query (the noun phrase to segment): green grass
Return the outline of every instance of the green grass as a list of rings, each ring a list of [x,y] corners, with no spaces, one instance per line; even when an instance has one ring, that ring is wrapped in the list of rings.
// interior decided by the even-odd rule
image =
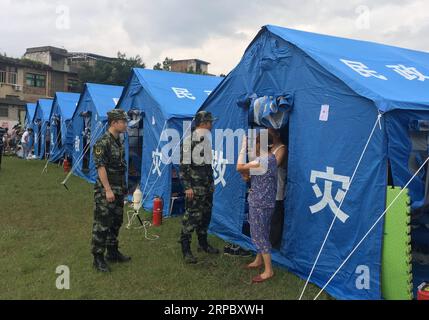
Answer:
[[[145,240],[143,230],[128,230],[123,227],[120,236],[121,250],[133,258],[132,263],[112,266],[113,272],[107,275],[93,272],[90,248],[92,217],[92,185],[74,176],[68,181],[69,191],[59,184],[65,176],[62,170],[55,165],[50,165],[46,174],[40,174],[45,162],[37,161],[24,161],[6,156],[3,160],[0,180],[0,299],[160,299],[297,299],[304,283],[301,279],[283,269],[275,268],[275,278],[263,284],[251,285],[251,277],[257,273],[241,269],[243,265],[251,259],[238,258],[221,255],[213,256],[198,253],[199,263],[193,266],[185,265],[182,261],[180,248],[177,242],[180,226],[180,218],[167,219],[161,227],[148,229],[150,234],[159,234],[160,238],[157,242]],[[70,269],[71,290],[58,290],[55,285],[57,275],[55,271],[58,265],[67,265]],[[319,290],[311,285],[306,292],[305,299],[312,299]],[[221,239],[211,236],[210,241],[219,248],[223,248],[224,243]],[[320,299],[329,299],[328,295],[323,295]],[[193,246],[196,254],[195,240]]]

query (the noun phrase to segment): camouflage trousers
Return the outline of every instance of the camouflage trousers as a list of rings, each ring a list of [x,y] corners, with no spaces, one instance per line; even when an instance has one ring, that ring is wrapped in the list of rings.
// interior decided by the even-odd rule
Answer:
[[[182,220],[182,227],[180,241],[185,241],[183,240],[191,241],[192,235],[195,229],[199,240],[207,238],[207,233],[208,229],[211,219],[212,213],[213,193],[209,192],[203,194],[194,195],[194,198],[191,200],[186,199],[185,206],[186,210]]]
[[[111,203],[107,202],[106,198],[106,194],[103,188],[94,188],[94,219],[92,233],[92,254],[104,254],[106,248],[118,248],[118,237],[120,228],[123,223],[123,219],[124,197],[123,192],[118,192],[114,189],[113,191],[115,195],[115,201]]]

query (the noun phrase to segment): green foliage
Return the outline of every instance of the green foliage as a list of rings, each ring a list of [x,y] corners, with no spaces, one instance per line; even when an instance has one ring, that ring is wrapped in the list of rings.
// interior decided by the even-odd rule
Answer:
[[[172,58],[166,57],[162,63],[158,62],[158,63],[154,65],[153,70],[160,70],[167,71],[171,71],[171,65],[174,60]]]
[[[116,61],[111,62],[100,60],[97,61],[93,67],[88,64],[82,65],[78,72],[78,75],[82,85],[88,82],[104,84],[118,85],[125,86],[127,83],[132,68],[145,68],[145,65],[140,56],[138,55],[134,57],[127,57],[125,53],[118,52]]]

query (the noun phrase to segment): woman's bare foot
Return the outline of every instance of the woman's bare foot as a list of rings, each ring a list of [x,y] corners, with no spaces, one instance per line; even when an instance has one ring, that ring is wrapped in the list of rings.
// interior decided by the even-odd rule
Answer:
[[[274,276],[274,272],[273,271],[269,272],[266,271],[261,274],[260,275],[261,278],[265,280],[266,280],[273,277]]]
[[[251,269],[255,268],[259,268],[262,267],[263,263],[261,262],[257,262],[255,261],[247,265],[247,268]]]

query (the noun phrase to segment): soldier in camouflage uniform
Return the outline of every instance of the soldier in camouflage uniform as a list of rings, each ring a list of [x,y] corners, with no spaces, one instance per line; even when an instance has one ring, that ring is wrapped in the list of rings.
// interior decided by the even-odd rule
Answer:
[[[219,250],[208,244],[207,237],[207,233],[211,218],[214,187],[213,171],[211,161],[211,143],[206,149],[210,154],[204,154],[204,150],[203,145],[209,141],[203,138],[203,132],[207,133],[211,130],[213,121],[215,120],[209,112],[202,111],[198,113],[195,118],[195,122],[196,128],[193,132],[191,141],[184,141],[183,152],[180,168],[180,177],[186,193],[186,210],[182,222],[182,227],[180,240],[182,248],[182,252],[186,263],[197,263],[197,259],[193,255],[190,247],[193,231],[197,233],[199,245],[199,251],[203,251],[210,254],[218,254]],[[201,158],[199,160],[193,155],[194,149],[198,146]],[[199,141],[194,141],[197,136],[201,136]],[[187,157],[188,161],[184,161]]]
[[[123,217],[124,197],[126,192],[125,179],[126,164],[124,148],[120,138],[120,134],[125,132],[127,127],[127,115],[122,109],[115,109],[108,113],[108,120],[109,128],[103,136],[98,140],[93,149],[93,157],[98,173],[98,177],[94,189],[94,219],[92,235],[92,253],[94,256],[94,265],[95,269],[101,272],[109,272],[110,270],[105,259],[104,254],[107,248],[106,260],[110,262],[128,262],[131,258],[121,254],[118,249],[118,236],[120,228],[123,222]]]

